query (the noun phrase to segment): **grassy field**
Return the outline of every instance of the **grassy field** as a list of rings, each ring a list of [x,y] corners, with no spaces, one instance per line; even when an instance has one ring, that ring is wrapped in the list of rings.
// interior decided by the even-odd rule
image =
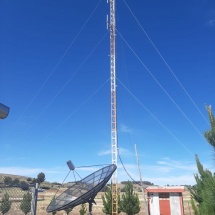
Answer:
[[[52,213],[47,213],[46,210],[52,199],[56,193],[57,189],[48,189],[50,190],[46,190],[43,192],[39,192],[38,194],[37,209],[37,215],[47,215]],[[21,213],[19,206],[20,204],[21,194],[19,193],[20,195],[15,197],[12,190],[11,189],[8,193],[12,199],[12,209],[5,215],[20,215]],[[184,215],[194,215],[191,205],[190,200],[190,195],[189,191],[184,191],[183,195]],[[99,192],[96,197],[95,199],[96,205],[93,205],[93,215],[100,215],[104,214],[102,211],[103,208],[102,195],[104,195],[104,192]],[[135,192],[138,194],[141,205],[141,210],[138,215],[145,215],[144,205],[144,200],[142,192]],[[78,215],[79,215],[80,206],[77,206],[72,210],[71,214]],[[58,214],[56,215],[66,215],[65,211],[60,211],[56,213]],[[58,191],[57,196],[63,192],[66,188],[62,188],[62,189]],[[3,193],[0,193],[0,198],[1,198]],[[88,209],[88,203],[87,206],[87,211]],[[119,213],[121,214],[123,215],[123,213]]]
[[[38,201],[37,212],[38,215],[47,215],[46,209],[56,192],[56,190],[49,190],[38,194],[38,196],[40,200]],[[93,215],[101,215],[105,214],[102,212],[103,205],[101,197],[101,196],[105,194],[103,192],[99,192],[95,199],[96,205],[93,205]],[[184,210],[184,215],[194,215],[194,214],[191,207],[190,200],[190,195],[189,191],[185,191],[183,194]],[[143,194],[140,192],[136,192],[138,193],[141,205],[141,210],[138,215],[145,215],[144,205],[144,201]],[[71,213],[71,214],[78,215],[79,215],[80,206],[76,206],[78,207],[75,207]],[[59,211],[58,213],[57,211],[57,215],[63,215],[67,214],[63,211]],[[119,213],[122,215],[123,215],[123,213]],[[88,206],[87,204],[87,208],[88,210]],[[60,191],[63,192],[63,190]]]
[[[38,193],[37,211],[37,215],[47,215],[52,213],[46,213],[46,209],[50,203],[52,198],[53,198],[56,193],[58,187],[48,182],[44,182],[43,185],[44,186],[50,187],[52,189],[47,190]],[[188,190],[186,190],[183,194],[184,215],[194,215],[191,205],[190,200],[190,194]],[[99,192],[95,199],[96,205],[93,205],[93,215],[100,215],[104,214],[102,211],[103,205],[101,197],[101,196],[105,194],[103,192]],[[135,192],[138,194],[140,200],[141,206],[141,210],[138,215],[145,215],[144,205],[144,200],[142,192],[140,192],[139,193],[140,189],[139,185],[135,184],[134,187]],[[17,178],[21,181],[26,181],[27,179],[26,177],[13,175],[1,174],[0,175],[0,183],[3,183],[5,175],[6,176],[10,176],[12,179]],[[5,215],[19,215],[21,214],[19,210],[19,205],[18,203],[14,203],[12,212],[9,212]],[[80,206],[76,206],[70,214],[79,215]],[[58,191],[57,196],[65,190],[67,188],[62,188]],[[67,214],[63,211],[60,211],[56,213],[58,214],[56,215],[64,215]],[[119,188],[123,189],[124,185],[123,184],[119,184]],[[11,197],[13,197],[13,195],[12,191],[8,191]],[[22,192],[19,196],[19,199],[22,195]],[[0,194],[0,198],[1,198],[2,194],[1,192]],[[86,205],[87,207],[87,211],[88,209],[88,205]],[[119,213],[121,214],[123,215],[123,213]]]

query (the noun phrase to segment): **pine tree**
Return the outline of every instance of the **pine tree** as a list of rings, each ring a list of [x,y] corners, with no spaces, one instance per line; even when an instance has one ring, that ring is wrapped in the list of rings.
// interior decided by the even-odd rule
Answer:
[[[107,191],[106,191],[104,196],[102,196],[102,199],[104,208],[102,209],[103,213],[107,214],[112,215],[112,188],[108,187],[107,186]],[[122,200],[120,200],[119,189],[118,192],[118,206],[120,205],[120,201]],[[118,207],[118,213],[122,212],[120,211],[120,207]]]
[[[25,215],[29,213],[31,210],[31,203],[32,197],[30,192],[27,192],[27,193],[23,195],[23,199],[20,205],[20,208]]]
[[[213,147],[214,150],[215,148],[215,119],[212,111],[212,107],[210,106],[206,106],[206,108],[208,112],[210,122],[211,128],[210,130],[205,132],[204,135],[209,144]]]
[[[215,213],[215,175],[210,171],[206,169],[205,170],[202,164],[201,164],[197,155],[196,156],[196,162],[198,170],[198,174],[194,175],[197,184],[190,189],[192,199],[191,202],[195,215],[214,215]],[[211,127],[210,130],[205,132],[204,134],[206,139],[211,146],[215,149],[215,120],[214,115],[213,115],[211,106],[206,106],[208,113]]]
[[[208,170],[203,168],[203,166],[200,162],[197,155],[196,156],[196,161],[198,170],[198,174],[194,175],[197,184],[190,189],[192,200],[191,204],[195,212],[195,215],[203,215],[205,214],[210,215],[214,215],[215,213],[215,178],[213,174]]]
[[[1,211],[3,215],[5,214],[10,210],[11,206],[12,203],[10,202],[8,192],[7,194],[6,192],[2,198],[0,206],[0,211]]]
[[[80,210],[79,211],[80,215],[84,215],[87,211],[86,206],[86,204],[82,204]]]
[[[122,211],[129,215],[133,215],[139,213],[140,209],[140,202],[138,196],[134,191],[132,182],[128,182],[125,187],[125,192],[122,196],[122,201],[121,199],[120,207]]]

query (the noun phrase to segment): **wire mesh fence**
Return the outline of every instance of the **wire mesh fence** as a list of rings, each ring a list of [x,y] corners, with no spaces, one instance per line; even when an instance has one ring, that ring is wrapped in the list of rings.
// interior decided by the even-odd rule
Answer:
[[[35,204],[35,197],[36,199],[35,190],[35,186],[29,186],[25,187],[21,186],[11,186],[4,185],[0,186],[0,214],[11,215],[29,214],[33,215],[34,214]]]

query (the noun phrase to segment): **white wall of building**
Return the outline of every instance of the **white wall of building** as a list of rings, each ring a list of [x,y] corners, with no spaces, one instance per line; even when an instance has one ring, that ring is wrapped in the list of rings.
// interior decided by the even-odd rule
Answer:
[[[150,195],[150,201],[149,199],[150,203],[150,214],[153,215],[160,215],[160,210],[159,201],[159,197],[158,193],[154,193]]]
[[[180,201],[180,197],[178,193],[170,193],[170,205],[171,215],[182,215],[181,207],[179,206],[181,206]]]

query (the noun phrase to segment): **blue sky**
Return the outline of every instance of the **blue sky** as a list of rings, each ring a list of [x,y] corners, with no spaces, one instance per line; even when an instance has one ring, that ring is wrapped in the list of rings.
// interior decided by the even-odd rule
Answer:
[[[36,177],[38,173],[44,172],[48,181],[62,182],[68,172],[66,161],[71,159],[76,166],[82,166],[111,163],[110,102],[109,32],[106,28],[106,16],[109,12],[109,4],[104,0],[60,0],[0,0],[0,102],[10,107],[10,114],[6,119],[0,121],[0,172]],[[116,0],[117,56],[117,105],[119,153],[127,171],[135,180],[139,180],[134,143],[137,147],[143,179],[159,185],[195,184],[193,174],[197,172],[194,155],[198,154],[201,162],[209,169],[214,170],[213,153],[203,136],[204,131],[209,130],[209,124],[205,104],[214,106],[215,50],[215,2],[211,0],[180,1],[172,0],[154,0],[148,1]],[[118,165],[118,180],[130,180],[119,160]],[[79,175],[85,176],[95,170],[95,168],[78,168]],[[74,179],[71,173],[68,179],[70,181]]]

